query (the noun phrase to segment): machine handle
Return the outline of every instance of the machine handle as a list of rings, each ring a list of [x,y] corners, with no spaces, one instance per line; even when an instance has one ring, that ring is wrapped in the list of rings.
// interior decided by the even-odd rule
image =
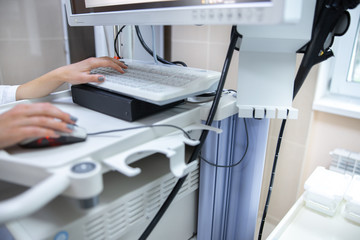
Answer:
[[[32,187],[28,190],[13,198],[6,200],[0,202],[0,224],[4,223],[20,218],[24,217],[31,214],[35,212],[43,207],[53,199],[59,195],[69,186],[70,182],[69,178],[64,174],[57,173],[52,175],[43,181]]]

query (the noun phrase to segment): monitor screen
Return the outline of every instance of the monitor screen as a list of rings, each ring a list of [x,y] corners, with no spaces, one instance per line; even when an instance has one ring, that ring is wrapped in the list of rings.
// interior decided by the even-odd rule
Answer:
[[[271,24],[283,21],[283,14],[286,0],[66,0],[69,23],[71,25],[118,25],[125,24],[148,25],[180,25],[203,24]]]

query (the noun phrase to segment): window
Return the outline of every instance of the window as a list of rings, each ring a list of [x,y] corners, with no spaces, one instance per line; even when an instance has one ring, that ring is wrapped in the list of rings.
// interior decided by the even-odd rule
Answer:
[[[359,26],[360,24],[360,20],[359,20],[356,39],[357,39],[356,44],[354,49],[350,66],[350,70],[349,72],[350,74],[347,80],[351,82],[358,83],[359,85],[360,81],[360,43],[359,34],[360,30]]]
[[[330,92],[334,94],[338,94],[355,97],[360,97],[359,63],[360,59],[359,51],[359,37],[358,39],[359,31],[359,8],[351,11],[351,24],[347,32],[344,36],[336,38],[333,49],[335,55],[334,68],[334,72],[331,81]],[[353,77],[357,77],[357,79]]]

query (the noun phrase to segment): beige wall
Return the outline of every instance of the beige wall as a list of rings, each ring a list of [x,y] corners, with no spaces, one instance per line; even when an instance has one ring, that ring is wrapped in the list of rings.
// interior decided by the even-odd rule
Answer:
[[[304,185],[304,182],[318,165],[319,166],[329,167],[331,160],[328,153],[336,148],[343,148],[355,152],[360,152],[360,119],[351,118],[315,111],[313,115],[312,122],[310,129],[309,140],[303,170],[302,178],[300,184]]]
[[[61,11],[61,0],[13,0],[9,1],[0,1],[0,51],[1,55],[0,62],[0,84],[20,84],[33,79],[51,70],[66,64],[65,56],[64,39]]]
[[[318,165],[328,167],[330,160],[329,152],[335,148],[340,147],[360,152],[360,120],[351,119],[330,114],[312,111],[312,107],[318,70],[316,65],[311,71],[306,81],[294,101],[292,106],[299,110],[299,116],[297,120],[288,120],[283,139],[277,166],[276,175],[265,227],[269,225],[275,226],[282,218],[302,193],[304,181]],[[174,26],[171,30],[171,54],[172,60],[183,60],[190,66],[220,71],[230,38],[230,26]],[[259,212],[261,218],[267,192],[281,120],[274,119],[270,123],[267,152]],[[233,56],[231,67],[225,88],[236,88],[238,53]],[[301,62],[301,56],[298,56],[297,62]]]
[[[179,60],[185,62],[189,67],[193,67],[213,70],[217,71],[221,71],[228,47],[230,36],[231,26],[173,26],[171,29],[171,61]],[[238,52],[235,52],[232,59],[225,88],[236,88],[238,57]]]

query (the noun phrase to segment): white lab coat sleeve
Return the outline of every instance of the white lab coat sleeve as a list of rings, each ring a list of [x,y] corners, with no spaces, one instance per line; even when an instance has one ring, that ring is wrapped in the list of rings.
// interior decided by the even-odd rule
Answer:
[[[19,85],[13,85],[15,86],[9,85],[0,85],[0,104],[3,104],[16,101],[16,92]]]

